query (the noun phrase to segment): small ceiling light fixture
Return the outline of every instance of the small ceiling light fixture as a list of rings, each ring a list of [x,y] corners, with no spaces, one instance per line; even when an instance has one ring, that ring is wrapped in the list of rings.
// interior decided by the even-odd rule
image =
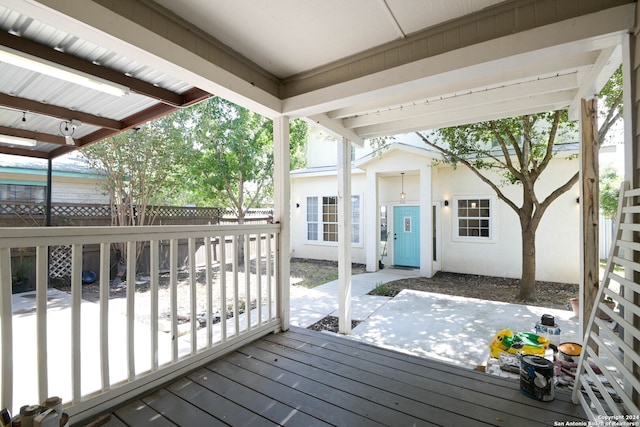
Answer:
[[[406,195],[404,191],[404,172],[402,172],[401,175],[401,196],[400,194],[401,203],[404,203],[406,199]]]
[[[62,121],[59,126],[61,136],[64,136],[67,145],[75,145],[75,142],[73,138],[73,135],[77,127],[82,123],[74,119],[69,121]]]
[[[0,62],[10,63],[9,64],[53,77],[112,95],[120,97],[129,93],[129,88],[125,86],[56,63],[4,46],[0,46]]]
[[[26,116],[26,112],[23,112],[23,116],[21,120],[21,126],[24,127],[26,126],[27,122]]]
[[[0,143],[4,144],[13,145],[19,145],[23,146],[32,147],[36,146],[37,142],[35,139],[19,137],[8,135],[0,135]]]

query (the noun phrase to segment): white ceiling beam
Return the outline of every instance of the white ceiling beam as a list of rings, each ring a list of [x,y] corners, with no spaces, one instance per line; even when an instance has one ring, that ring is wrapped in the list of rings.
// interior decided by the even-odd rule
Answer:
[[[466,78],[474,73],[493,73],[505,68],[505,64],[521,61],[527,54],[534,61],[545,61],[550,57],[563,57],[577,52],[592,51],[619,44],[622,36],[634,25],[634,3],[617,7],[529,30],[455,50],[349,81],[288,98],[283,101],[283,113],[294,116],[312,115],[346,107],[350,105],[372,102],[380,98],[386,98],[401,94],[410,94],[424,87]]]
[[[366,104],[359,104],[335,110],[328,112],[328,117],[334,119],[345,118],[379,111],[390,106],[398,106],[420,100],[457,93],[474,88],[489,87],[497,84],[514,84],[530,80],[536,76],[567,72],[592,65],[597,57],[597,52],[582,52],[558,57],[550,57],[544,61],[519,61],[508,64],[493,73],[473,74],[463,79],[458,79],[448,82],[442,82],[413,92],[375,100]]]
[[[362,127],[354,129],[357,134],[364,138],[369,138],[381,136],[388,136],[418,130],[436,129],[478,122],[519,116],[525,114],[532,114],[566,108],[574,97],[576,90],[564,91],[495,103],[490,107],[472,105],[456,110],[454,115],[451,111],[443,112],[426,117],[422,116]]]
[[[335,120],[329,119],[324,113],[312,116],[306,117],[305,120],[312,124],[320,127],[331,134],[337,137],[344,137],[360,147],[364,147],[364,139],[355,133],[353,130],[345,128],[339,120]]]
[[[471,105],[481,109],[486,105],[555,92],[570,89],[578,88],[576,73],[516,84],[442,99],[438,99],[418,104],[406,106],[376,113],[342,120],[344,126],[350,129],[375,124],[405,119],[413,117],[425,116],[464,109]]]
[[[578,120],[580,116],[581,100],[584,98],[591,98],[595,96],[599,93],[611,76],[621,63],[622,59],[621,45],[619,45],[602,50],[598,58],[580,84],[579,90],[569,108],[569,117],[574,120]]]

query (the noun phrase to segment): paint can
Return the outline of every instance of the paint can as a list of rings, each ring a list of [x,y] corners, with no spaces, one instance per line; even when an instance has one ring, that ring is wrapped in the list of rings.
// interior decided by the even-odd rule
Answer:
[[[560,361],[573,362],[577,362],[580,357],[582,350],[582,345],[576,343],[570,342],[566,342],[558,345],[558,358]]]
[[[540,401],[552,401],[555,395],[554,374],[554,367],[552,362],[542,357],[530,355],[525,355],[521,357],[520,372],[520,389],[523,394]]]
[[[550,343],[555,345],[557,347],[560,342],[560,337],[561,329],[554,322],[552,325],[548,325],[541,321],[536,323],[535,328],[535,333],[547,339]]]

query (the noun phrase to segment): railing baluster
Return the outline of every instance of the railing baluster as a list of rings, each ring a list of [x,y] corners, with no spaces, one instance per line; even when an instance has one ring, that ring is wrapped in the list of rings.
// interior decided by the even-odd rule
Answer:
[[[263,321],[262,316],[262,287],[261,274],[262,270],[261,266],[262,254],[262,236],[259,232],[256,236],[255,255],[256,273],[256,284],[257,294],[256,298],[257,304],[257,310],[258,326],[262,325]]]
[[[239,306],[238,302],[239,296],[238,261],[238,236],[237,234],[233,236],[233,258],[232,262],[233,270],[233,302],[234,326],[234,332],[233,336],[238,336],[239,332]]]
[[[245,304],[246,326],[246,330],[247,332],[251,330],[251,311],[252,307],[251,298],[251,281],[250,258],[250,237],[247,233],[243,236],[244,240],[244,254],[245,288]]]
[[[221,334],[221,343],[226,342],[227,336],[227,315],[226,292],[226,236],[223,235],[219,237],[220,245],[219,244],[220,250],[220,280],[219,278],[220,286],[220,308],[219,308],[221,316],[220,322]]]
[[[170,284],[169,282],[170,290],[170,313],[171,328],[172,362],[175,363],[178,359],[178,329],[177,306],[177,281],[178,247],[178,240],[174,238],[170,240]]]
[[[106,391],[110,389],[109,348],[109,309],[110,287],[110,243],[106,242],[100,244],[100,327],[100,355],[101,377],[101,385],[102,391]]]
[[[207,348],[211,348],[213,344],[212,341],[212,333],[213,329],[212,324],[213,302],[212,281],[212,240],[210,236],[206,236],[204,240],[206,273],[206,324],[207,344]]]
[[[197,288],[195,244],[195,238],[191,236],[188,240],[188,254],[190,289],[190,308],[191,344],[191,354],[194,355],[197,353],[197,332],[198,328],[197,313]]]
[[[1,354],[2,360],[1,397],[2,407],[8,408],[12,408],[13,400],[13,341],[12,302],[11,259],[10,248],[0,248],[0,283],[4,284],[0,289],[0,309],[1,329],[1,339],[2,349]]]
[[[272,234],[268,233],[266,242],[267,246],[266,251],[266,282],[267,290],[268,312],[268,317],[269,321],[273,319],[272,296],[272,266],[271,262],[272,254]]]
[[[126,245],[127,249],[127,257],[126,261],[127,267],[126,277],[127,325],[127,329],[126,333],[127,339],[127,356],[128,378],[130,382],[136,376],[135,363],[135,290],[136,268],[136,262],[137,254],[135,241],[128,241]]]
[[[82,358],[81,345],[81,319],[82,285],[82,244],[72,244],[71,260],[71,323],[71,339],[72,347],[71,351],[72,355],[71,359],[72,367],[72,403],[78,403],[81,399],[82,395],[81,390],[81,362]]]
[[[281,267],[283,254],[281,252],[281,237],[278,233],[274,233],[275,238],[274,247],[274,283],[273,285],[275,293],[274,297],[275,299],[275,310],[274,317],[279,318],[281,322],[284,317],[286,317],[284,310],[288,310],[290,307],[284,307],[283,295],[283,291],[282,287],[289,286],[289,283],[284,284]]]
[[[150,294],[151,303],[150,312],[150,318],[151,368],[152,373],[158,369],[159,349],[158,329],[159,303],[158,291],[159,285],[159,240],[150,240]]]
[[[48,396],[48,387],[47,344],[47,303],[48,281],[48,246],[38,246],[36,249],[36,305],[37,327],[36,332],[37,336],[38,384],[38,397],[41,402],[45,400]]]

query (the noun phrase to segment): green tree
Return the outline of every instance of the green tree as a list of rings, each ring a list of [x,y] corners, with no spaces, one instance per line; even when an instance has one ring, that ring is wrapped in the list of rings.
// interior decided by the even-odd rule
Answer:
[[[105,173],[104,187],[110,199],[112,215],[112,225],[123,226],[150,225],[155,221],[154,215],[150,215],[147,208],[152,204],[163,204],[168,201],[163,197],[169,193],[168,188],[175,188],[179,180],[175,177],[184,172],[184,163],[189,156],[190,148],[184,141],[181,124],[174,113],[149,123],[140,128],[122,133],[82,149],[82,153],[88,159],[90,166]],[[124,247],[118,247],[121,252],[125,257]]]
[[[536,249],[536,232],[544,214],[552,202],[575,185],[578,180],[578,170],[567,180],[550,193],[542,197],[535,192],[535,184],[547,167],[554,156],[556,142],[563,133],[575,130],[576,124],[568,120],[566,109],[558,111],[485,122],[443,129],[436,131],[438,139],[433,141],[423,134],[417,133],[425,143],[443,153],[447,162],[454,165],[462,164],[469,168],[475,175],[495,191],[497,197],[513,210],[519,218],[522,233],[522,273],[518,298],[531,301],[535,295]],[[503,190],[503,186],[518,185],[521,189],[521,202],[513,201]]]
[[[604,217],[611,219],[615,218],[617,212],[620,186],[622,179],[618,174],[617,169],[610,165],[601,170],[599,175],[600,179],[600,184],[599,188],[600,192],[600,209]]]
[[[622,70],[622,66],[620,65],[602,89],[598,96],[600,101],[599,109],[601,110],[599,127],[598,132],[598,139],[601,145],[605,143],[613,126],[622,119],[623,109]]]
[[[622,73],[621,65],[614,73],[602,90],[599,95],[599,106],[601,110],[598,134],[599,141],[601,145],[616,142],[606,140],[611,137],[610,132],[618,122],[622,120],[623,108]],[[613,166],[609,166],[600,172],[600,209],[604,216],[608,218],[615,218],[617,211],[619,191],[620,185],[622,178],[618,176],[617,170]]]
[[[273,126],[271,120],[220,98],[213,98],[196,106],[192,116],[193,135],[196,151],[191,168],[189,182],[193,193],[198,203],[211,204],[231,208],[242,224],[248,210],[268,204],[273,194]],[[291,167],[300,167],[304,161],[303,155],[307,137],[307,124],[300,120],[292,120],[290,128],[291,154]]]

